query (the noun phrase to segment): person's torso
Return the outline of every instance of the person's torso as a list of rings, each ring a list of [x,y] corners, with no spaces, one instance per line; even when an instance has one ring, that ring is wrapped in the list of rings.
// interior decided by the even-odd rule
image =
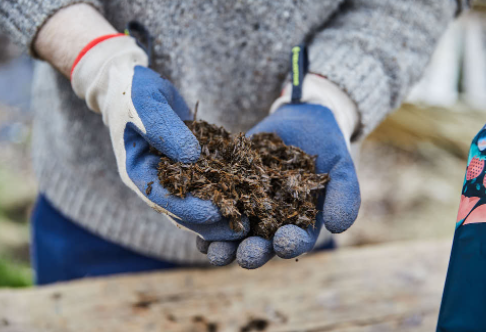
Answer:
[[[299,43],[322,26],[336,10],[341,1],[329,0],[315,0],[255,1],[250,0],[228,1],[221,0],[211,1],[155,1],[137,0],[139,1],[106,1],[105,16],[121,32],[129,20],[137,20],[146,26],[155,38],[153,67],[177,87],[192,109],[199,100],[199,115],[204,119],[224,126],[231,131],[247,130],[266,115],[272,102],[278,97],[289,70],[290,48]]]

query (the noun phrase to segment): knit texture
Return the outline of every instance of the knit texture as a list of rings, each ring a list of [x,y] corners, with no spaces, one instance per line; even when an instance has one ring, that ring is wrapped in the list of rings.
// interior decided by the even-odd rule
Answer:
[[[354,139],[362,137],[375,128],[389,112],[399,106],[413,84],[419,80],[440,37],[457,11],[453,1],[404,1],[382,0],[351,0],[343,4],[338,15],[329,21],[324,30],[317,34],[310,49],[310,71],[325,76],[346,91],[357,105],[361,116],[361,125]]]
[[[343,89],[357,104],[361,119],[360,131],[355,137],[361,137],[373,129],[388,113],[399,105],[413,83],[418,80],[428,61],[438,39],[457,12],[468,6],[465,0],[305,0],[261,1],[257,4],[250,0],[228,1],[113,0],[100,2],[93,0],[1,0],[0,5],[0,28],[26,49],[30,49],[37,33],[47,19],[59,9],[78,2],[87,2],[101,10],[114,27],[121,31],[129,20],[137,20],[146,25],[155,37],[153,65],[155,70],[174,83],[190,107],[200,100],[198,117],[222,125],[232,131],[247,130],[265,117],[273,101],[278,97],[289,70],[289,54],[291,47],[305,40],[310,42],[311,71],[327,77]],[[193,234],[178,230],[163,216],[150,209],[131,190],[124,186],[119,178],[108,132],[99,115],[92,112],[72,92],[69,81],[47,64],[38,62],[36,66],[32,104],[36,114],[33,138],[33,158],[40,189],[62,213],[96,234],[144,254],[175,262],[201,262],[206,258],[196,250]]]
[[[0,29],[7,33],[11,40],[25,48],[31,55],[36,56],[32,48],[37,33],[47,20],[60,9],[78,3],[86,3],[93,6],[102,12],[102,6],[98,0],[58,0],[52,1],[32,0],[2,0],[0,3]]]

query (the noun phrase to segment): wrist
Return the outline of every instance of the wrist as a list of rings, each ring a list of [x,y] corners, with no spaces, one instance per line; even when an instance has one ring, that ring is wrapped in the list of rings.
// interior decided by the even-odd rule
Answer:
[[[84,3],[77,3],[58,10],[45,23],[39,31],[32,45],[32,50],[34,55],[48,62],[68,78],[73,63],[76,57],[85,45],[92,40],[104,35],[113,34],[117,32],[105,18],[91,5]]]
[[[88,106],[91,110],[103,114],[104,120],[107,115],[103,110],[109,108],[110,98],[125,99],[131,94],[130,88],[135,66],[139,65],[146,67],[148,64],[148,58],[146,54],[136,43],[134,38],[120,34],[103,36],[92,41],[81,51],[76,60],[71,71],[71,83],[74,91],[79,98],[85,99]]]
[[[79,62],[85,57],[86,53],[91,50],[99,44],[109,39],[118,37],[127,36],[122,33],[115,33],[113,34],[109,34],[100,36],[92,40],[83,47],[73,62],[70,72],[70,77],[72,80],[73,73]],[[91,53],[89,57],[95,57],[95,61],[99,61],[101,63],[105,62],[106,54],[100,54],[105,52],[98,50]],[[94,52],[101,53],[96,55],[97,56],[92,55]],[[106,49],[106,44],[104,46]],[[91,66],[94,67],[96,66]]]
[[[339,126],[349,148],[350,141],[359,124],[359,113],[355,104],[346,93],[333,83],[327,79],[321,76],[313,74],[309,74],[304,77],[302,92],[302,102],[321,105],[330,109],[334,116]],[[290,103],[292,90],[292,85],[289,81],[285,86],[280,97],[272,104],[270,111],[272,113],[285,104]]]

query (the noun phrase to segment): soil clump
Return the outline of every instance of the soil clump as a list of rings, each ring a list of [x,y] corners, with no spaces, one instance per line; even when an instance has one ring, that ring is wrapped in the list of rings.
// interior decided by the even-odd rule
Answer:
[[[174,162],[162,154],[158,166],[159,183],[175,196],[182,198],[189,194],[204,200],[211,200],[220,210],[222,215],[227,218],[233,230],[240,231],[243,227],[241,221],[242,215],[249,217],[251,229],[249,236],[256,235],[270,239],[279,227],[288,224],[294,224],[304,229],[314,225],[317,212],[316,206],[318,194],[329,180],[328,174],[315,174],[315,157],[309,155],[297,147],[288,146],[274,133],[261,133],[253,135],[249,138],[242,133],[233,135],[221,127],[197,120],[184,122],[200,142],[201,152],[199,160],[193,164],[184,164],[180,162]]]

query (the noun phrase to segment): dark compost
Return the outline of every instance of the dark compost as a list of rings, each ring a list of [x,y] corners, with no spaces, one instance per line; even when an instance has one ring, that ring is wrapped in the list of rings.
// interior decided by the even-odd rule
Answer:
[[[205,200],[211,200],[220,210],[222,215],[227,218],[232,229],[238,231],[242,229],[241,219],[243,214],[249,217],[251,228],[250,235],[257,235],[269,239],[281,225],[292,224],[305,228],[314,225],[317,212],[316,205],[318,192],[324,188],[329,179],[328,174],[315,174],[315,158],[296,147],[285,145],[277,135],[270,133],[259,133],[248,138],[242,133],[232,135],[223,128],[201,121],[185,121],[186,124],[200,142],[201,148],[201,156],[195,164],[184,164],[180,162],[174,162],[162,154],[158,166],[159,183],[172,194],[182,198],[189,194]]]

